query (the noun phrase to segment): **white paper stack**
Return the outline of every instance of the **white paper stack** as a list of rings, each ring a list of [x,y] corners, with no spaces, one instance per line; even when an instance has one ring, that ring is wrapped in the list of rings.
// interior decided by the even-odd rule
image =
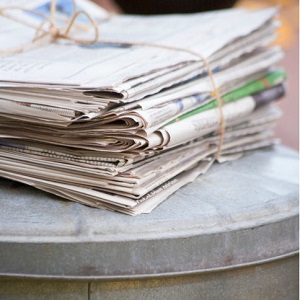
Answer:
[[[113,210],[133,215],[149,212],[179,188],[207,171],[214,161],[218,147],[222,142],[222,153],[216,161],[222,162],[238,158],[250,150],[271,145],[275,142],[272,129],[281,112],[269,103],[283,96],[285,73],[273,67],[283,56],[281,48],[268,46],[275,38],[277,8],[272,8],[251,12],[235,9],[187,15],[151,16],[137,16],[123,15],[110,17],[101,9],[86,1],[77,1],[78,8],[86,10],[98,23],[100,35],[99,42],[89,45],[79,44],[69,40],[41,41],[40,45],[29,46],[36,32],[35,28],[42,22],[38,15],[27,11],[2,10],[0,14],[0,89],[0,176],[20,181],[65,198],[95,207]],[[86,17],[82,15],[72,30],[74,38],[93,39],[94,32]],[[58,2],[55,20],[60,26],[64,26],[73,11],[72,2],[67,0]],[[223,97],[222,117],[215,98],[215,92],[204,61],[190,52],[198,53],[207,60],[213,73],[213,79]],[[18,5],[50,14],[50,1],[33,1],[29,4],[20,0]],[[220,123],[223,117],[226,127],[223,143],[220,139]],[[31,27],[12,20],[9,16],[27,21]],[[6,50],[26,48],[18,54]],[[0,8],[6,7],[9,1],[0,1]]]

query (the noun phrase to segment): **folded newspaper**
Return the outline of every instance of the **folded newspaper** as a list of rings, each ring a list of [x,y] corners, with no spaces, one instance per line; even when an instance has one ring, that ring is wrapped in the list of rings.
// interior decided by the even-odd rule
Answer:
[[[283,56],[281,49],[271,45],[276,37],[277,19],[277,8],[270,8],[251,12],[240,9],[232,9],[187,15],[137,16],[126,15],[110,16],[101,8],[88,1],[76,0],[76,8],[70,0],[57,1],[54,19],[63,29],[76,9],[85,10],[89,15],[81,15],[72,29],[73,40],[56,39],[42,42],[38,45],[30,43],[37,33],[37,28],[45,28],[43,16],[50,16],[51,4],[49,0],[15,1],[18,8],[9,6],[9,1],[1,0],[0,5],[0,176],[22,182],[62,197],[94,207],[112,210],[132,215],[148,213],[178,189],[206,172],[215,161],[220,163],[239,158],[249,151],[276,143],[273,133],[274,126],[281,113],[272,103],[284,95],[285,72],[275,67]],[[96,22],[100,33],[97,42],[89,44],[73,42],[79,38],[93,39],[94,29],[90,25],[90,16]],[[205,61],[213,72],[213,79],[222,97],[222,116],[218,104],[218,100]],[[225,131],[220,139],[220,125],[225,120]],[[221,142],[222,154],[215,158]],[[199,53],[205,60],[192,53]]]

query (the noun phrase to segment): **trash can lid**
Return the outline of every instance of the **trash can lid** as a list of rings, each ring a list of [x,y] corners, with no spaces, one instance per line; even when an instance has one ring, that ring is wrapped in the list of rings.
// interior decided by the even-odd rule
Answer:
[[[150,214],[133,217],[92,208],[65,200],[19,183],[0,178],[0,276],[9,276],[65,278],[104,278],[162,276],[173,274],[186,274],[231,268],[251,264],[257,264],[296,253],[298,248],[298,153],[282,146],[278,146],[273,149],[256,151],[239,160],[213,166],[204,176],[200,176],[192,183],[182,188],[170,197]]]

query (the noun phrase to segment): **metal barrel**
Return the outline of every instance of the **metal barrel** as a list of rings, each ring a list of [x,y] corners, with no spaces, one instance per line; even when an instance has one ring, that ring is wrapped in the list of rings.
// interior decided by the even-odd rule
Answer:
[[[149,215],[133,217],[95,209],[61,199],[30,187],[4,179],[0,179],[0,299],[90,299],[231,299],[299,299],[298,250],[299,243],[298,212],[298,153],[281,146],[274,149],[256,151],[239,160],[215,166],[207,173],[178,191]]]

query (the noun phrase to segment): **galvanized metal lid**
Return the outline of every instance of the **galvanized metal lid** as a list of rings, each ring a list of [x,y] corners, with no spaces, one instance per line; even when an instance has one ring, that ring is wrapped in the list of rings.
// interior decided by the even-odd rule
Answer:
[[[95,209],[60,199],[54,196],[24,185],[0,178],[0,276],[11,276],[69,278],[106,278],[155,276],[210,271],[263,262],[294,254],[298,251],[298,153],[280,146],[272,150],[257,151],[237,161],[215,166],[205,175],[178,191],[149,215],[133,217]]]

